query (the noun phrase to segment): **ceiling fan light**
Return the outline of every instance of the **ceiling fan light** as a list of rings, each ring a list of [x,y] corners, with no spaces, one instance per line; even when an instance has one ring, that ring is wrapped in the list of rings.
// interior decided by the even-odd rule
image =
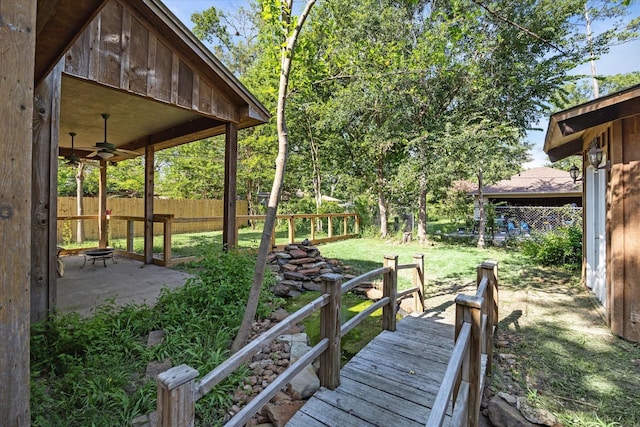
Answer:
[[[108,159],[115,156],[114,155],[114,154],[109,152],[103,151],[101,151],[97,153],[97,156],[101,158],[102,159]]]

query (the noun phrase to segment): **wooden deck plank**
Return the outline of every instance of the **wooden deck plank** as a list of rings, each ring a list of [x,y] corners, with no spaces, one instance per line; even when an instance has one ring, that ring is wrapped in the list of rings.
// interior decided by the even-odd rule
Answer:
[[[341,371],[341,385],[335,390],[320,388],[288,423],[288,427],[309,426],[424,426],[440,386],[453,346],[453,326],[424,316],[420,317],[408,317],[399,322],[395,332],[384,331],[351,359]],[[451,414],[449,410],[445,424],[449,423]]]

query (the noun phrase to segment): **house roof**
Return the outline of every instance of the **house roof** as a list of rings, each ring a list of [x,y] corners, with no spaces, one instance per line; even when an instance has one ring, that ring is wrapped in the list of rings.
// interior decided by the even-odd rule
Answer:
[[[225,133],[227,123],[235,123],[239,130],[267,122],[270,116],[268,111],[247,89],[159,0],[109,0],[98,13],[90,16],[91,20],[64,53],[64,65],[62,77],[59,137],[60,155],[70,154],[71,140],[69,133],[76,132],[75,147],[91,147],[98,141],[104,141],[104,124],[101,113],[110,114],[107,139],[117,147],[143,154],[147,145],[162,149]],[[82,158],[93,151],[76,151]]]
[[[584,145],[582,141],[589,141],[599,134],[610,122],[639,113],[640,109],[640,85],[636,85],[626,89],[576,106],[551,115],[544,145],[544,150],[552,161],[560,160],[569,156],[581,153]]]
[[[519,173],[509,178],[483,188],[484,197],[499,196],[503,198],[528,197],[553,197],[564,196],[571,197],[580,196],[582,192],[581,186],[574,183],[568,172],[557,169],[546,167],[540,167],[527,170]]]

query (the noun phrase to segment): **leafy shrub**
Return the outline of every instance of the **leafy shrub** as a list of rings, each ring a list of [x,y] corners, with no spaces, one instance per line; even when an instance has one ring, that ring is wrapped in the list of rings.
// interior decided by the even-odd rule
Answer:
[[[164,289],[156,306],[132,305],[117,308],[113,303],[98,309],[92,318],[82,318],[77,314],[61,315],[33,325],[31,337],[31,392],[32,426],[112,426],[129,425],[133,418],[155,410],[156,385],[154,379],[146,379],[143,374],[148,363],[170,358],[174,366],[184,363],[198,369],[202,375],[212,370],[229,356],[229,345],[240,324],[253,277],[255,257],[245,254],[215,253],[209,248],[199,268],[199,274],[183,287],[172,291]],[[196,403],[200,425],[217,425],[231,403],[230,394],[247,374],[241,368]],[[264,291],[258,311],[258,316],[267,316],[274,301],[269,291],[274,278],[268,274],[264,283]],[[146,338],[149,332],[160,328],[166,333],[162,343],[152,348],[146,348]]]
[[[558,228],[546,233],[536,233],[532,234],[531,238],[522,242],[522,250],[524,254],[530,257],[539,264],[551,266],[564,266],[570,268],[580,268],[582,261],[582,229],[577,226],[566,227]]]

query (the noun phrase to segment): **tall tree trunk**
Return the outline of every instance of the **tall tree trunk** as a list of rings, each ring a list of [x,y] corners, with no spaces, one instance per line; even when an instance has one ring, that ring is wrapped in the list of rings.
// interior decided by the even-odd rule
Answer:
[[[84,215],[83,202],[83,192],[84,170],[84,163],[80,162],[77,166],[76,175],[75,174],[76,182],[76,193],[77,215],[79,216]],[[84,221],[80,219],[77,221],[76,238],[76,242],[80,244],[84,242]]]
[[[426,200],[427,192],[426,178],[422,175],[419,182],[419,201],[418,224],[418,229],[417,233],[419,242],[422,243],[426,242],[427,238],[427,208]]]
[[[288,136],[285,118],[286,100],[289,78],[295,45],[303,25],[316,0],[309,0],[290,36],[287,37],[286,44],[281,51],[281,68],[277,109],[276,115],[278,134],[278,155],[276,159],[276,169],[271,191],[261,240],[257,258],[253,281],[241,325],[230,350],[235,353],[245,345],[248,340],[254,318],[256,313],[263,282],[267,258],[270,247],[271,236],[275,223],[278,204],[282,188],[288,151]],[[284,26],[289,27],[291,20],[290,12],[282,15]],[[287,10],[292,11],[292,0],[287,0]]]
[[[387,224],[388,220],[387,215],[386,201],[384,193],[384,175],[382,163],[381,159],[378,164],[377,173],[378,200],[378,204],[380,220],[380,233],[382,238],[388,237],[388,229]]]
[[[479,216],[478,237],[477,248],[481,249],[485,249],[485,226],[486,222],[484,206],[483,193],[483,177],[482,170],[481,167],[478,171],[478,190],[479,212]]]
[[[593,34],[591,28],[591,18],[589,14],[589,10],[588,3],[585,2],[585,11],[584,15],[586,24],[587,40],[589,49],[591,74],[593,90],[593,98],[599,98],[599,83],[596,77],[596,65],[594,52],[593,45]]]
[[[314,197],[316,205],[316,213],[319,215],[322,203],[322,195],[321,184],[322,182],[319,161],[319,150],[314,138],[309,118],[307,117],[308,134],[310,143],[310,148],[312,164],[313,181]],[[322,231],[322,221],[318,220],[316,223],[316,231]]]

